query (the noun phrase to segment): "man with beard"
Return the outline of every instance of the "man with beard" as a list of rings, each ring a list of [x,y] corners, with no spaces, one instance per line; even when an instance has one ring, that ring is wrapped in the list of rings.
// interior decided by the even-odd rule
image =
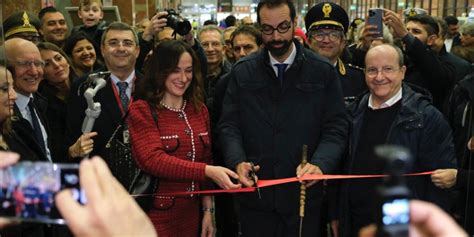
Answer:
[[[113,159],[123,159],[119,161],[124,165],[128,165],[128,160],[124,157],[112,157],[114,154],[107,153],[106,145],[114,133],[116,139],[126,146],[129,144],[128,137],[128,130],[123,122],[123,118],[127,113],[130,102],[133,101],[133,91],[136,85],[141,80],[142,76],[135,71],[135,65],[140,49],[138,45],[138,37],[133,28],[126,23],[114,22],[107,27],[102,36],[101,45],[101,50],[106,67],[99,71],[110,71],[110,76],[105,78],[107,83],[105,87],[98,91],[93,100],[101,104],[101,112],[99,116],[96,120],[92,130],[99,134],[93,138],[93,143],[88,145],[92,146],[92,151],[89,156],[101,155],[108,164],[114,174],[122,185],[128,188],[134,176],[134,167],[128,167],[128,169],[121,169]],[[87,75],[75,81],[71,87],[70,98],[68,102],[67,125],[66,137],[69,139],[69,146],[82,134],[81,129],[87,106],[84,93],[88,86]]]
[[[274,179],[301,176],[308,174],[322,174],[331,173],[336,167],[345,148],[348,126],[341,87],[333,66],[326,60],[303,47],[293,36],[296,25],[296,10],[291,0],[265,0],[259,2],[257,9],[258,22],[261,26],[264,49],[241,59],[233,66],[222,109],[222,116],[218,125],[224,157],[227,166],[236,170],[239,175],[239,182],[248,187],[254,186],[257,179]],[[300,218],[298,214],[300,186],[298,182],[261,189],[257,192],[240,194],[236,197],[240,214],[239,219],[243,236],[298,236]],[[300,182],[306,186],[306,204],[301,236],[317,236],[320,230],[319,221],[319,213],[322,197],[322,184],[315,181]],[[308,145],[308,162],[305,166],[300,165],[303,145]]]
[[[39,13],[39,18],[41,22],[41,27],[38,32],[42,35],[44,42],[50,42],[56,45],[61,48],[63,47],[67,35],[68,29],[67,25],[63,14],[54,7],[47,7],[42,9]]]
[[[362,69],[348,64],[344,64],[340,57],[343,53],[345,49],[346,43],[345,35],[347,31],[349,24],[348,16],[345,10],[337,4],[330,2],[323,2],[316,5],[309,10],[305,18],[305,23],[308,33],[308,40],[310,48],[322,56],[328,59],[336,68],[341,82],[345,102],[348,104],[355,99],[356,96],[367,89],[364,79],[364,75]]]

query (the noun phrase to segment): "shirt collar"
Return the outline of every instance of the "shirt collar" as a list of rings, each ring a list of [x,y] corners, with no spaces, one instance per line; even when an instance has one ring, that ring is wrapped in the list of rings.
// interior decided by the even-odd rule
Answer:
[[[17,105],[19,110],[21,111],[25,110],[28,105],[29,102],[32,97],[33,99],[33,95],[31,94],[28,96],[26,96],[20,93],[17,93],[16,105]]]
[[[392,106],[400,100],[401,100],[402,96],[402,87],[400,87],[399,91],[392,97],[383,103],[377,108],[374,106],[372,101],[373,99],[372,94],[370,94],[368,101],[368,107],[374,110],[387,108]]]
[[[129,75],[125,81],[126,82],[128,83],[128,86],[130,86],[135,76],[135,71],[134,69],[130,75]],[[115,85],[119,82],[121,81],[118,77],[113,74],[111,74],[110,77],[114,85]]]

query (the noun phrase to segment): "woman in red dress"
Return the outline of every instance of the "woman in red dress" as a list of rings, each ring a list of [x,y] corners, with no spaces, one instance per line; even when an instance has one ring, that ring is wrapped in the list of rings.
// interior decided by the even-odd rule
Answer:
[[[142,84],[137,87],[137,93],[140,99],[134,102],[129,111],[128,121],[133,156],[140,168],[144,171],[160,178],[160,182],[152,208],[148,213],[160,237],[167,236],[198,236],[199,227],[201,223],[201,236],[213,236],[214,232],[212,217],[212,196],[205,196],[189,195],[177,197],[163,196],[159,194],[174,192],[190,192],[205,189],[212,185],[211,180],[226,189],[241,187],[231,182],[230,177],[238,178],[237,174],[227,168],[211,165],[211,154],[210,123],[207,109],[202,101],[201,76],[199,62],[192,48],[183,42],[174,40],[161,43],[155,49],[145,73],[145,78]],[[157,111],[157,124],[155,124],[149,104]]]

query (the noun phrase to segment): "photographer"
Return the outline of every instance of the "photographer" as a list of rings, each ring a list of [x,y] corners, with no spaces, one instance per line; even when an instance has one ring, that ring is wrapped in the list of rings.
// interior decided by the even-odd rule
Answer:
[[[158,12],[150,19],[150,23],[139,36],[140,42],[140,52],[135,65],[135,69],[140,72],[143,72],[144,67],[148,58],[147,56],[151,55],[153,49],[156,44],[160,43],[163,38],[168,38],[181,39],[190,45],[196,53],[201,64],[201,72],[205,78],[207,74],[207,62],[205,53],[199,41],[194,38],[192,28],[189,22],[177,14],[173,9],[169,9],[169,10]],[[158,37],[158,35],[165,31],[171,33],[171,35]],[[186,23],[187,21],[189,24],[189,31]],[[168,30],[172,28],[172,32]]]
[[[57,206],[68,225],[75,236],[156,236],[156,233],[150,221],[145,214],[138,206],[134,200],[112,175],[106,164],[102,159],[96,157],[89,160],[82,160],[80,167],[80,183],[86,194],[88,203],[80,206],[69,191],[65,190],[57,194],[56,199]],[[10,152],[0,152],[0,169],[15,164],[19,159],[19,154]],[[8,220],[0,218],[0,229],[13,223]]]

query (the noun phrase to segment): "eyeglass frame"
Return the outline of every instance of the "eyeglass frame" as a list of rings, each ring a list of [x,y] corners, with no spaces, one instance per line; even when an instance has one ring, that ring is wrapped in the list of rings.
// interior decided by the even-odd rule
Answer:
[[[393,66],[384,66],[380,69],[374,67],[370,68],[367,68],[364,70],[367,77],[374,78],[378,76],[380,72],[381,73],[385,76],[392,75],[396,72],[400,71],[402,68],[403,67],[399,67],[395,69]],[[369,70],[373,70],[374,71],[369,71]],[[369,74],[374,74],[372,75]],[[387,71],[388,70],[390,71]]]
[[[325,31],[315,30],[310,30],[309,34],[310,38],[311,38],[317,41],[323,41],[326,37],[330,40],[328,41],[334,42],[343,38],[344,36],[343,32],[338,30]],[[321,39],[317,39],[315,36],[319,34],[323,36],[322,37]],[[331,37],[335,37],[335,34],[337,34],[337,38],[333,39],[331,39]],[[321,37],[320,35],[319,37]]]
[[[284,21],[278,24],[278,25],[275,29],[273,26],[265,24],[262,24],[260,27],[260,31],[265,35],[270,35],[274,34],[275,30],[279,33],[282,34],[287,33],[292,27],[292,22],[287,20]],[[287,24],[288,26],[288,28],[282,30],[278,28],[284,24]],[[269,31],[271,27],[271,32],[269,32],[265,33],[264,27],[266,27]]]
[[[28,61],[9,61],[9,64],[14,64],[19,67],[26,68],[31,67],[32,65],[36,67],[34,68],[44,68],[46,63],[44,61],[40,60],[35,60],[31,61],[32,60]]]
[[[132,48],[136,46],[138,44],[134,41],[129,39],[122,40],[114,39],[110,39],[109,41],[105,42],[105,46],[106,45],[113,48],[119,48],[117,47],[121,46],[125,48]],[[112,45],[111,43],[112,41]]]

